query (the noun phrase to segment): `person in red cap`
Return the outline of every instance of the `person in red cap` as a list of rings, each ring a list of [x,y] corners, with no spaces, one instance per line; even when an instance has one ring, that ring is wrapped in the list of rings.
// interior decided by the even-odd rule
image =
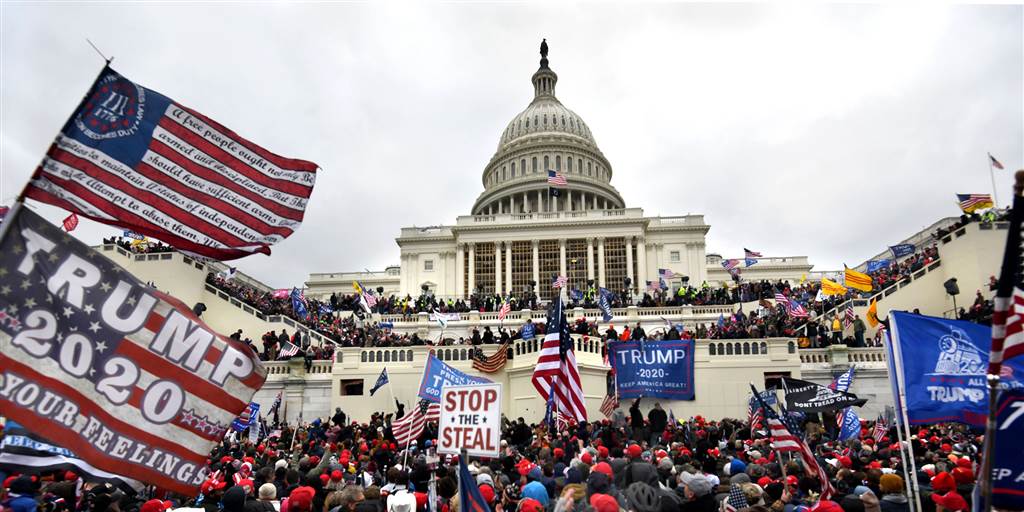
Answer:
[[[944,494],[951,491],[955,491],[956,485],[954,478],[947,472],[944,471],[939,473],[931,479],[931,485],[934,493],[940,494]]]
[[[959,494],[954,491],[951,491],[944,494],[934,493],[931,496],[931,500],[936,504],[936,512],[960,512],[969,510],[966,500]]]

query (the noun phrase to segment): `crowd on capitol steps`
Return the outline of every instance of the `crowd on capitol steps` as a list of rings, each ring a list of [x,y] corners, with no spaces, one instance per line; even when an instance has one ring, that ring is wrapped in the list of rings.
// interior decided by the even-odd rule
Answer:
[[[557,427],[503,418],[501,457],[468,460],[469,473],[493,512],[718,512],[908,512],[909,504],[895,429],[875,429],[874,422],[863,422],[859,439],[837,442],[834,423],[809,414],[798,426],[835,492],[822,498],[823,484],[798,458],[773,451],[763,429],[752,432],[746,420],[709,421],[699,416],[678,422],[657,403],[644,414],[638,401],[615,411],[609,419]],[[229,434],[209,455],[209,472],[198,497],[178,496],[150,487],[137,494],[108,484],[83,484],[71,470],[32,475],[3,475],[3,508],[5,512],[162,512],[167,509],[206,512],[450,512],[460,511],[457,456],[435,456],[436,425],[429,423],[421,435],[406,446],[396,441],[391,428],[398,413],[375,413],[369,422],[348,421],[343,411],[299,425],[273,424],[269,436],[252,443],[245,432]],[[920,426],[907,444],[919,470],[914,476],[926,512],[968,511],[982,439],[959,425]]]

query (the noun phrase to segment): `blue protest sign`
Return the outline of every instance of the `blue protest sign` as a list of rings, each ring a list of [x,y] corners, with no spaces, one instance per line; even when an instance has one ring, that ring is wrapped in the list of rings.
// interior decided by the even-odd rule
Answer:
[[[890,312],[892,327],[892,344],[898,369],[890,374],[890,378],[898,377],[905,393],[907,416],[910,424],[928,424],[946,422],[959,422],[983,428],[987,417],[988,394],[985,375],[987,369],[991,339],[991,328],[969,322],[930,317],[901,312]],[[1014,389],[1024,387],[1018,379],[1018,375],[1024,375],[1024,362],[1018,359],[1005,362],[1001,388]]]
[[[997,403],[997,429],[995,433],[992,469],[993,486],[992,491],[993,508],[1015,510],[1024,509],[1024,456],[1024,419],[1024,390],[1016,389],[1002,392]]]
[[[652,397],[681,400],[693,400],[695,395],[694,384],[694,345],[692,340],[650,341],[610,342],[609,347],[612,363],[616,371],[618,391],[620,398]]]
[[[521,335],[521,339],[525,340],[529,340],[534,338],[536,329],[535,325],[531,322],[524,325],[523,326],[520,333]]]
[[[890,266],[892,262],[892,259],[882,259],[880,260],[871,260],[867,262],[866,272],[870,274],[886,268]]]
[[[445,386],[474,384],[479,383],[492,383],[487,379],[468,375],[444,363],[431,353],[428,358],[424,371],[418,394],[420,398],[436,403],[440,403],[441,388]]]
[[[906,244],[900,244],[889,247],[895,258],[899,258],[913,254],[915,250],[915,244],[904,243]]]

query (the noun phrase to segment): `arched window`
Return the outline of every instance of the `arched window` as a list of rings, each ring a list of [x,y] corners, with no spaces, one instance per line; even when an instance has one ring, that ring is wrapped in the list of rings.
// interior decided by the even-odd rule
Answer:
[[[727,343],[726,346],[726,354],[729,355],[733,355],[733,344],[729,343]]]
[[[588,161],[587,164],[587,174],[588,176],[592,176],[592,163]]]
[[[766,342],[760,342],[760,348],[761,354],[768,354]]]
[[[510,166],[511,176],[514,178],[516,175],[516,162],[512,161]]]
[[[507,167],[503,166],[501,172],[501,176],[502,180],[508,179],[507,178],[506,173],[506,168]]]
[[[744,344],[743,342],[743,354],[746,355],[750,355],[751,351],[749,342],[745,342]]]
[[[571,156],[567,156],[567,170],[572,173],[573,167],[573,160]]]
[[[361,358],[360,356],[361,362],[366,363],[367,361],[367,354],[364,350],[362,353],[361,351]]]
[[[555,158],[555,167],[557,171],[561,171],[561,159],[560,155],[556,155]]]
[[[711,356],[715,356],[716,354],[716,348],[715,344],[711,343],[713,344],[709,344],[709,353]]]
[[[539,118],[536,114],[534,118],[534,123],[535,127],[539,125]]]
[[[545,155],[543,158],[544,167],[545,171],[549,170],[550,168],[549,161],[549,157]]]
[[[793,354],[791,353],[795,353],[795,346],[794,342],[788,342],[787,349],[788,347],[788,353]]]
[[[412,362],[413,360],[413,350],[411,349],[407,349],[409,350],[406,350],[407,357],[407,361]]]
[[[525,157],[523,160],[522,158],[520,164],[521,174],[525,176],[527,171],[527,165]]]
[[[753,355],[758,355],[760,352],[759,348],[759,344],[755,342],[755,343],[752,344],[751,350]]]
[[[398,361],[403,362],[407,361],[406,360],[406,354],[404,351],[400,351],[398,354]]]
[[[532,169],[534,173],[538,173],[538,161],[537,157],[533,157],[532,160]]]
[[[530,125],[530,121],[529,118],[526,118],[526,127],[528,131]]]
[[[563,128],[564,127],[566,126],[566,119],[564,115],[561,118]]]
[[[391,360],[391,352],[389,351],[385,351],[384,354],[384,362],[390,362]]]
[[[583,173],[583,163],[582,159],[577,159],[577,170],[578,174],[582,175]]]
[[[466,349],[462,349],[460,352],[460,360],[467,360],[469,359],[469,355]]]

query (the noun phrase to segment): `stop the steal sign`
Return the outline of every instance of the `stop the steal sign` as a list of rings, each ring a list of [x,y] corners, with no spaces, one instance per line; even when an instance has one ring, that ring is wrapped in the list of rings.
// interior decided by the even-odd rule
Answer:
[[[501,396],[501,383],[442,387],[441,393],[441,410],[438,440],[438,453],[457,454],[463,449],[471,456],[498,457],[501,432],[500,410],[502,401]]]

